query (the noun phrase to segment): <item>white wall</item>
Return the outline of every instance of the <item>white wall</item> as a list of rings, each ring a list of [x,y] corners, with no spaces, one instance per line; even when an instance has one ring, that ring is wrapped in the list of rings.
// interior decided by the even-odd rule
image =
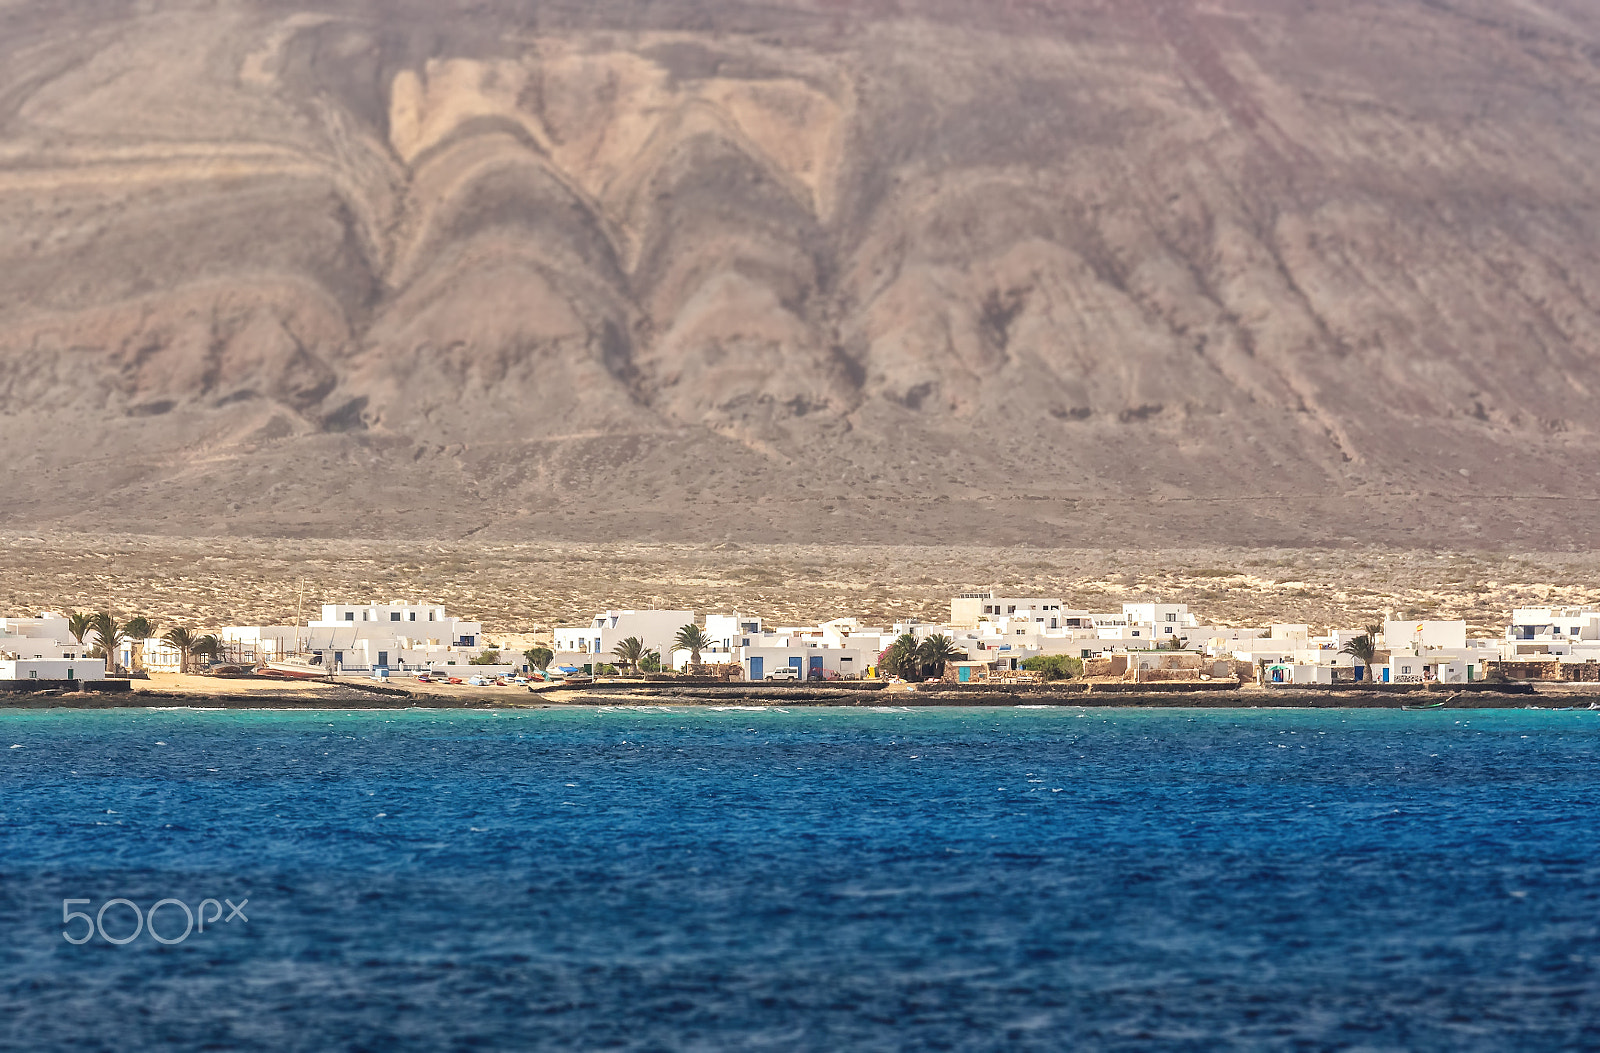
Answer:
[[[77,659],[73,660],[55,659],[0,660],[0,681],[36,680],[63,681],[71,680],[86,681],[105,681],[105,662],[100,659]]]
[[[1383,632],[1385,645],[1391,652],[1412,648],[1442,648],[1457,649],[1466,647],[1466,621],[1425,621],[1385,621]]]
[[[613,653],[616,646],[629,637],[639,637],[647,649],[657,651],[665,658],[672,653],[675,637],[682,627],[695,621],[695,613],[691,610],[604,611],[585,626],[556,627],[553,631],[553,650],[560,652],[576,652],[600,656],[600,661],[615,664],[617,660]]]
[[[809,676],[813,659],[821,658],[821,668],[832,671],[842,677],[864,677],[868,669],[876,666],[878,651],[867,649],[790,646],[786,647],[754,647],[745,649],[741,662],[746,680],[762,679],[776,669],[793,665],[797,662],[802,680]],[[752,659],[760,659],[763,677],[752,675]]]

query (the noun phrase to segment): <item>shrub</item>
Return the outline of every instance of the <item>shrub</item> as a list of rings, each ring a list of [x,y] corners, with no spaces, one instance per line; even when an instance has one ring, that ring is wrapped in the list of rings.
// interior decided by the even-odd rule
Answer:
[[[1081,659],[1065,655],[1044,655],[1028,658],[1023,663],[1023,669],[1041,674],[1046,682],[1072,679],[1081,676],[1083,671],[1083,663]]]
[[[469,665],[482,666],[501,665],[501,660],[499,652],[495,650],[488,650],[469,661]]]

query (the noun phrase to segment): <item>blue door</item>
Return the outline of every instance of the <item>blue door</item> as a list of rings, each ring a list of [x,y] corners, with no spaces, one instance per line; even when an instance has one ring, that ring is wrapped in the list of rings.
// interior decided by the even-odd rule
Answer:
[[[753,657],[749,658],[750,668],[750,679],[754,681],[764,680],[764,657]]]
[[[379,651],[377,664],[379,668],[384,668],[388,666],[388,651]]]
[[[802,659],[797,656],[788,659],[788,665],[796,671],[797,675],[801,674],[803,666]]]
[[[823,668],[823,660],[822,656],[810,656],[808,676],[812,674],[821,675]]]
[[[1383,667],[1382,672],[1382,682],[1386,683],[1390,682],[1390,671],[1388,667]]]

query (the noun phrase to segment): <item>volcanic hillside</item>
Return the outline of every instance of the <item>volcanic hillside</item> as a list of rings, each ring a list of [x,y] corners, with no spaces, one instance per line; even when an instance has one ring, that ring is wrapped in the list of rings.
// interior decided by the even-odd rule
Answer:
[[[1600,12],[1581,0],[953,0],[738,2],[0,0],[0,414],[6,530],[110,528],[162,533],[889,541],[1218,543],[1581,544],[1599,524]]]

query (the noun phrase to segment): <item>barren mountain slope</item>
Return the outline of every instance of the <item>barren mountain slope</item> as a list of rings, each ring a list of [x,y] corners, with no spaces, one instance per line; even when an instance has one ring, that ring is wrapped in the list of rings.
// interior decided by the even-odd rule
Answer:
[[[1153,544],[1374,539],[1397,543],[1581,545],[1600,520],[1596,481],[1600,242],[1600,17],[1575,0],[1183,0],[827,3],[45,2],[0,0],[0,435],[7,453],[0,524],[199,533],[721,538],[1080,544],[1119,530]]]

